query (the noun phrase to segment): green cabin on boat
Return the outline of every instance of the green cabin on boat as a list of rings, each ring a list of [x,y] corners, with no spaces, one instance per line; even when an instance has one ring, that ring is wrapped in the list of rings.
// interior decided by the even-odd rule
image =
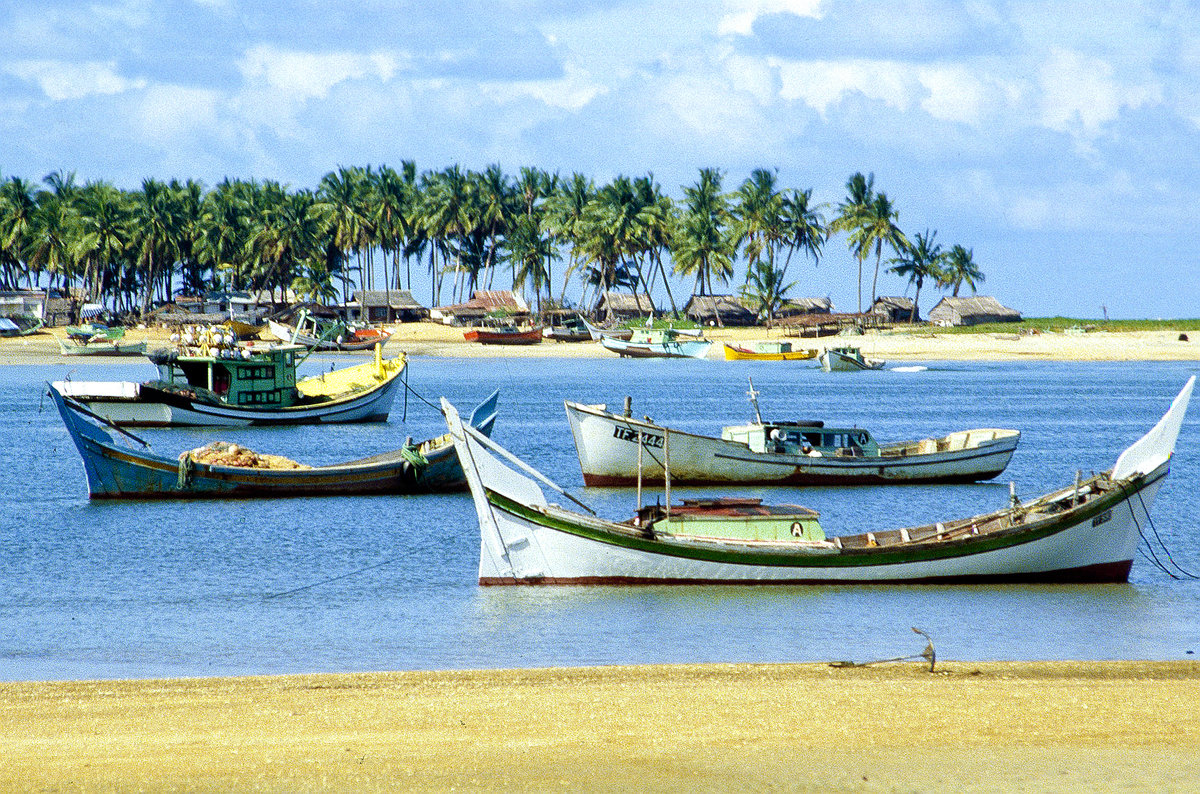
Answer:
[[[302,400],[296,385],[297,354],[307,352],[301,345],[287,345],[253,350],[249,348],[217,349],[217,355],[187,354],[173,351],[151,357],[159,371],[159,379],[153,386],[169,391],[191,390],[209,393],[218,401],[231,406],[254,408],[262,407],[283,408],[294,406]]]
[[[879,446],[869,431],[859,428],[825,428],[823,422],[794,422],[754,423],[722,428],[722,439],[746,444],[752,452],[802,455],[872,457],[881,456]]]

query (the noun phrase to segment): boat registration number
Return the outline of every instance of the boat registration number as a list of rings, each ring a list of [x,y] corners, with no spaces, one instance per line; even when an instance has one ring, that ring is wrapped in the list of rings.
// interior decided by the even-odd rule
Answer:
[[[1093,518],[1092,522],[1092,526],[1095,527],[1108,522],[1112,519],[1112,510],[1109,509]]]
[[[639,431],[635,428],[619,426],[614,426],[614,438],[633,443],[637,443],[639,434]],[[664,444],[664,440],[663,436],[641,431],[642,446],[662,449]]]

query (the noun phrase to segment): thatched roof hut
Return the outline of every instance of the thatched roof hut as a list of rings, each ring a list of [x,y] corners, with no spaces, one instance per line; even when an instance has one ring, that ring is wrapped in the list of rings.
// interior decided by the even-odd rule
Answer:
[[[973,296],[969,297],[944,297],[929,313],[929,320],[937,325],[948,326],[967,326],[985,323],[1010,322],[1018,322],[1022,319],[1019,311],[1003,306],[992,296]]]
[[[757,324],[757,316],[731,295],[692,295],[683,311],[686,317],[703,325],[736,326],[749,326]]]
[[[656,311],[650,296],[646,293],[636,294],[608,291],[602,295],[601,299],[597,306],[597,316],[603,322],[614,322],[650,316]]]
[[[410,290],[364,290],[354,293],[352,303],[358,305],[362,317],[371,322],[414,322],[427,318],[430,314],[429,310],[416,301]]]
[[[783,305],[774,315],[778,318],[790,317],[799,315],[822,314],[830,314],[833,310],[832,300],[828,297],[819,298],[815,297],[787,299]]]
[[[919,313],[913,300],[906,297],[887,297],[879,296],[875,301],[870,310],[872,314],[880,315],[885,318],[887,322],[898,323],[919,320]]]

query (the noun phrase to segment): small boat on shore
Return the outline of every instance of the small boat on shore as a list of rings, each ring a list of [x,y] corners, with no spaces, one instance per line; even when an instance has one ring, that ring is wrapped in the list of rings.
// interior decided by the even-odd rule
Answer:
[[[632,336],[633,330],[626,328],[605,328],[592,324],[585,319],[581,318],[582,323],[588,331],[590,338],[594,341],[600,341],[605,337],[615,338],[628,341]]]
[[[815,349],[799,348],[794,348],[791,342],[770,340],[753,342],[742,345],[727,342],[723,343],[725,360],[791,361],[796,360],[809,360],[817,357],[819,351]]]
[[[219,441],[172,458],[154,453],[144,441],[96,416],[84,406],[64,396],[51,386],[49,392],[83,461],[90,499],[150,498],[197,498],[274,497],[373,494],[407,494],[465,490],[465,479],[449,434],[418,443],[409,441],[400,449],[344,463],[310,466],[273,455],[265,455]],[[489,437],[496,420],[497,391],[473,411],[469,424],[478,432]]]
[[[819,359],[822,369],[827,372],[842,371],[879,370],[885,366],[886,362],[881,360],[873,360],[865,358],[858,347],[833,347],[820,352]]]
[[[543,329],[542,334],[545,339],[550,341],[571,343],[576,342],[588,341],[592,338],[589,330],[581,317],[576,316],[566,320],[562,324],[548,326]]]
[[[713,342],[702,337],[703,332],[699,329],[693,331],[670,328],[650,328],[646,329],[633,329],[628,341],[606,335],[601,336],[600,342],[605,348],[623,357],[646,358],[706,358]]]
[[[543,340],[542,326],[522,327],[509,323],[499,323],[490,325],[471,328],[464,332],[465,341],[488,345],[530,345],[539,343]]]
[[[301,310],[293,327],[275,320],[268,320],[268,328],[272,336],[280,341],[322,351],[356,351],[369,350],[378,344],[385,344],[391,337],[390,333],[379,328],[347,323],[337,319],[323,319]]]
[[[127,342],[119,338],[115,338],[111,340],[99,339],[81,343],[71,340],[59,340],[60,353],[65,356],[91,356],[95,355],[116,356],[141,356],[147,354],[147,342]]]
[[[682,484],[830,485],[942,483],[974,482],[994,478],[1006,468],[1019,442],[1019,430],[982,428],[954,432],[943,437],[883,444],[878,443],[870,431],[859,427],[827,427],[823,421],[809,420],[768,422],[761,420],[755,391],[750,383],[756,421],[724,427],[719,438],[673,430],[645,419],[610,412],[603,406],[564,401],[567,417],[586,486],[630,486],[642,479],[662,481],[668,461],[672,480]]]
[[[0,316],[0,337],[16,337],[33,335],[41,331],[44,326],[44,322],[41,318],[31,314],[17,314],[13,315]]]
[[[481,585],[520,584],[722,584],[1126,582],[1156,494],[1165,480],[1195,381],[1190,378],[1159,423],[1120,455],[1110,470],[1028,501],[1019,501],[1012,489],[1006,506],[973,516],[887,531],[860,531],[830,536],[816,512],[796,505],[766,506],[753,499],[703,499],[673,505],[668,484],[662,506],[638,507],[633,519],[618,522],[601,517],[558,485],[502,447],[463,424],[453,406],[443,398],[442,406],[472,494],[481,534],[478,580]],[[548,493],[566,497],[588,512],[565,508],[549,501]]]
[[[385,360],[378,345],[372,361],[297,380],[297,367],[310,352],[298,345],[261,345],[239,343],[231,336],[209,329],[193,334],[189,331],[176,349],[155,351],[148,355],[158,368],[159,378],[141,383],[121,381],[56,381],[53,387],[112,423],[131,426],[221,426],[332,423],[385,421],[405,369],[404,355]]]

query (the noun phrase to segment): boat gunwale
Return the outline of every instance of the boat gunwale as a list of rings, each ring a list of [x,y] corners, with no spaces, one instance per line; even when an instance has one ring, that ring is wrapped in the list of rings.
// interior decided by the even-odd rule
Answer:
[[[624,526],[615,522],[593,519],[555,505],[554,511],[567,518],[558,518],[531,506],[522,504],[485,486],[488,504],[519,520],[593,541],[653,554],[734,565],[811,568],[851,568],[885,566],[952,559],[1025,545],[1073,528],[1131,498],[1168,475],[1169,459],[1149,473],[1136,475],[1125,481],[1111,481],[1114,487],[1089,499],[1084,503],[1035,520],[977,535],[938,540],[921,539],[887,545],[839,548],[836,555],[797,552],[794,541],[776,541],[781,545],[778,551],[760,549],[753,554],[694,545],[686,548],[671,544],[665,534],[651,538],[636,528],[615,532],[605,528]],[[954,526],[947,531],[1003,518],[1012,514],[1011,507],[950,521]],[[1032,505],[1047,504],[1069,497],[1074,488],[1068,487],[1053,491],[1020,506],[1023,515]],[[904,528],[911,532],[930,528],[934,525]],[[1104,475],[1097,475],[1086,483],[1099,481]]]

